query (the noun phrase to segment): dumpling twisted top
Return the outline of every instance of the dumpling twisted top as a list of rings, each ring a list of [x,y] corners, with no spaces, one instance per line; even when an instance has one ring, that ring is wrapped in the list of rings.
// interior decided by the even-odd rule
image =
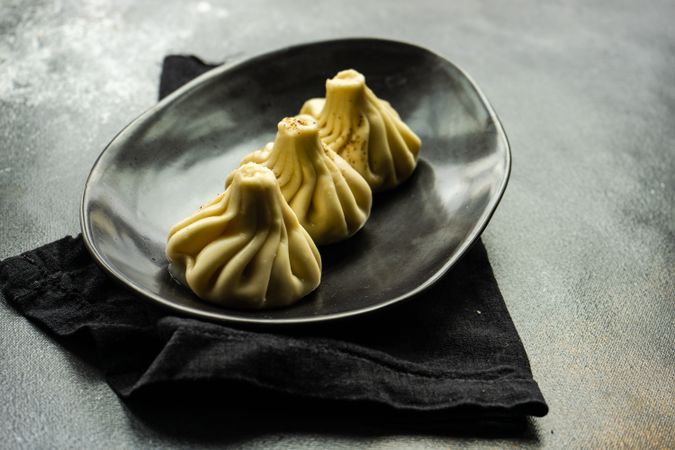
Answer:
[[[228,307],[246,309],[259,309],[289,305],[312,291],[319,285],[321,276],[321,258],[314,243],[282,196],[276,177],[268,168],[249,162],[230,174],[226,190],[195,213],[172,227],[169,234],[166,252],[174,273],[183,274],[186,284],[201,298]]]
[[[322,145],[316,120],[310,116],[303,115],[283,119],[278,125],[278,132],[274,142],[245,157],[241,163],[252,162],[261,164],[271,169],[278,180],[283,196],[296,214],[300,222],[318,245],[335,242],[351,236],[364,225],[369,216],[372,202],[372,193],[367,183],[362,176],[333,151]]]
[[[352,69],[338,72],[335,77],[326,81],[326,98],[308,100],[303,106],[300,112],[317,118],[322,142],[342,157],[364,177],[374,192],[382,191],[393,188],[409,177],[415,169],[422,141],[400,118],[398,114],[389,103],[378,98],[366,85],[364,75]]]

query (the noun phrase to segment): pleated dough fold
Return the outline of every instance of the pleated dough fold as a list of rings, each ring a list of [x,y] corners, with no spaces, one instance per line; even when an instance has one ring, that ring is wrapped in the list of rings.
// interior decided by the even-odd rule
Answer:
[[[200,298],[227,307],[242,309],[259,309],[285,306],[293,303],[318,287],[321,276],[321,258],[314,243],[284,199],[274,173],[267,168],[253,163],[243,165],[229,176],[226,190],[195,213],[172,227],[169,233],[166,254],[172,266],[172,273],[177,274]]]
[[[370,214],[372,202],[372,194],[368,184],[359,173],[334,152],[322,144],[316,120],[309,115],[284,118],[278,125],[278,132],[274,142],[245,157],[241,163],[253,162],[263,165],[272,170],[278,180],[282,194],[317,245],[332,243],[348,238],[362,228]]]
[[[303,106],[300,113],[315,117],[318,121],[321,139],[324,144],[343,158],[363,176],[374,192],[384,191],[395,187],[408,178],[415,169],[422,141],[400,118],[398,114],[388,102],[380,99],[367,87],[364,75],[352,69],[338,72],[335,77],[326,81],[326,97],[308,100]]]

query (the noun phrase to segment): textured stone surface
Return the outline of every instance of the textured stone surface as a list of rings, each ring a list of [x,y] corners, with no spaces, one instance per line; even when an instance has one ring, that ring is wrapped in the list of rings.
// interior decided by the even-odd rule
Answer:
[[[433,49],[467,70],[484,90],[501,117],[512,144],[514,160],[512,180],[484,238],[498,280],[551,411],[546,418],[535,420],[525,435],[513,437],[340,431],[340,426],[320,431],[222,433],[205,439],[187,428],[183,434],[140,418],[120,402],[96,372],[0,302],[0,442],[9,447],[161,448],[231,444],[242,447],[310,448],[484,446],[611,447],[665,447],[674,443],[675,349],[672,336],[675,319],[675,53],[674,2],[654,1],[647,6],[628,1],[570,2],[541,5],[535,1],[499,2],[390,2],[379,4],[342,0],[340,10],[326,14],[319,2],[242,2],[2,0],[0,10],[0,259],[78,231],[78,209],[83,183],[93,161],[117,130],[155,102],[160,62],[166,53],[195,53],[210,61],[232,60],[302,41],[364,35],[406,40]]]

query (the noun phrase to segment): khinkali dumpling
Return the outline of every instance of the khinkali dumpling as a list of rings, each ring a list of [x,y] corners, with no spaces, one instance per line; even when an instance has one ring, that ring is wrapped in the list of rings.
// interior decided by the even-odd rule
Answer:
[[[321,262],[320,255],[314,243],[284,199],[274,173],[265,167],[250,162],[231,173],[226,190],[191,216],[172,227],[169,233],[166,254],[172,265],[172,272],[180,277],[184,274],[184,281],[202,299],[228,307],[244,309],[258,309],[285,306],[291,304],[317,288],[321,277]]]
[[[278,179],[282,194],[298,217],[299,221],[318,245],[326,244],[342,240],[354,234],[364,225],[370,214],[372,202],[372,193],[368,184],[359,173],[333,151],[322,145],[316,121],[312,116],[301,116],[285,118],[278,124],[278,131],[275,141],[244,158],[242,163],[255,162],[270,168]]]
[[[300,113],[310,115],[318,119],[321,139],[326,146],[336,152],[358,171],[366,180],[374,192],[382,191],[395,187],[410,176],[415,169],[422,141],[400,118],[398,114],[387,101],[379,99],[366,85],[364,75],[351,69],[340,72],[333,78],[326,81],[326,98],[308,100],[303,106]]]

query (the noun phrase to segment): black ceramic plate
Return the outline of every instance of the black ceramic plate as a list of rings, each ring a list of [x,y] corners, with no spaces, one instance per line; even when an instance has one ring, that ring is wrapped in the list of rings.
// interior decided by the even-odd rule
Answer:
[[[172,94],[123,129],[99,156],[85,186],[81,214],[82,231],[89,250],[104,269],[138,293],[175,310],[203,318],[237,322],[281,324],[321,321],[363,314],[414,296],[438,280],[479,236],[494,211],[507,184],[510,170],[510,149],[501,124],[483,94],[465,73],[443,58],[423,48],[399,42],[374,39],[349,39],[295,46],[213,69]],[[341,244],[322,248],[323,274],[320,289],[290,308],[257,312],[230,310],[203,302],[169,277],[164,251],[168,228],[223,190],[225,176],[237,166],[242,156],[273,139],[279,119],[296,113],[307,98],[323,96],[325,80],[346,67],[365,73],[368,84],[378,96],[389,101],[422,140],[421,160],[412,178],[391,193],[375,196],[371,219],[357,235]]]

